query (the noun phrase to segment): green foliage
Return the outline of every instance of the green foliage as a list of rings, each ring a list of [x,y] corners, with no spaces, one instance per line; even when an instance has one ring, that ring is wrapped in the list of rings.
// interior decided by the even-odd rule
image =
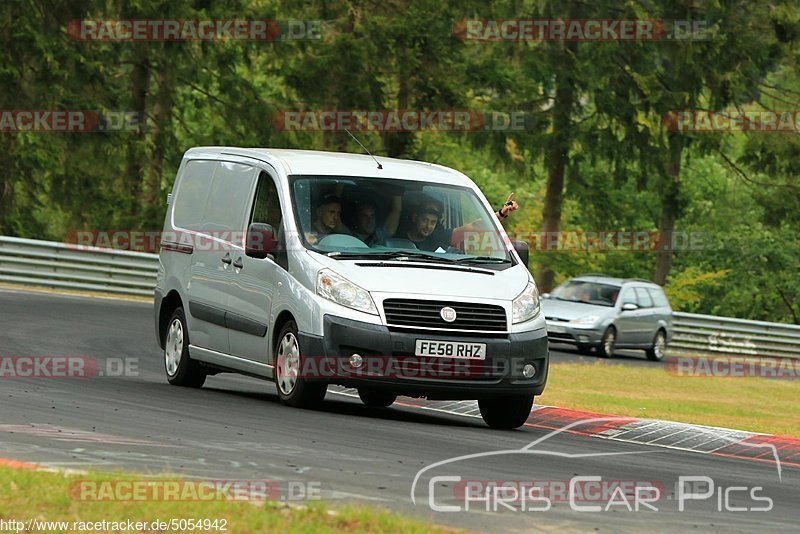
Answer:
[[[697,312],[704,295],[710,287],[719,287],[730,271],[726,270],[711,272],[701,272],[695,267],[690,267],[670,277],[664,289],[674,310],[688,312]]]
[[[522,209],[504,223],[511,235],[531,241],[531,261],[555,272],[555,282],[589,271],[625,277],[653,278],[656,252],[543,251],[539,241],[546,208],[556,213],[561,231],[654,231],[664,227],[664,213],[674,214],[673,230],[701,237],[701,245],[671,252],[667,289],[676,309],[760,319],[800,322],[800,246],[797,229],[800,219],[800,143],[796,134],[670,134],[663,121],[664,113],[677,109],[800,109],[800,16],[792,0],[774,2],[659,0],[647,4],[609,1],[500,0],[489,4],[472,0],[345,0],[297,2],[278,0],[102,0],[8,0],[0,3],[0,109],[72,109],[143,112],[148,120],[140,132],[78,134],[0,133],[0,233],[61,241],[74,230],[159,230],[181,155],[189,147],[207,145],[268,146],[361,152],[360,148],[343,132],[283,132],[272,126],[273,115],[280,110],[365,109],[458,109],[526,113],[526,131],[436,132],[361,132],[357,135],[373,153],[436,162],[456,168],[471,177],[495,206],[513,191]],[[708,22],[710,39],[701,41],[509,42],[461,41],[452,34],[455,23],[466,18],[700,19]],[[294,41],[130,42],[74,41],[65,32],[74,19],[232,19],[323,20],[323,39]],[[547,199],[547,184],[564,155],[564,197]]]

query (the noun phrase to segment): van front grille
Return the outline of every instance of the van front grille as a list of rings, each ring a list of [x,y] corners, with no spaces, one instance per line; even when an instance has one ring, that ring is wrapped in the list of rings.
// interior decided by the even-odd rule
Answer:
[[[386,299],[383,304],[388,326],[395,326],[421,328],[432,328],[446,330],[460,330],[502,332],[507,330],[507,321],[505,309],[501,306],[484,304],[453,302],[425,300],[397,299]],[[447,322],[441,317],[440,313],[443,307],[449,307],[454,309],[456,313],[456,319],[452,322]]]

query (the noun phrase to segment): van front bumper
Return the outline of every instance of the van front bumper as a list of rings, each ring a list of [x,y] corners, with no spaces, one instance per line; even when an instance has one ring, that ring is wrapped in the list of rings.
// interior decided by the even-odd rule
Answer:
[[[440,400],[482,399],[525,394],[539,395],[543,392],[547,378],[549,362],[548,342],[545,329],[501,335],[463,335],[438,331],[408,331],[326,315],[324,319],[324,336],[318,336],[300,333],[300,342],[304,358],[320,364],[312,366],[317,374],[307,373],[306,378],[350,387],[386,390],[402,395]],[[415,356],[416,340],[476,343],[486,344],[486,355],[484,360],[457,358]],[[530,378],[523,377],[522,370],[527,364],[535,366],[535,374]],[[363,362],[359,368],[351,367],[351,356],[359,354]]]

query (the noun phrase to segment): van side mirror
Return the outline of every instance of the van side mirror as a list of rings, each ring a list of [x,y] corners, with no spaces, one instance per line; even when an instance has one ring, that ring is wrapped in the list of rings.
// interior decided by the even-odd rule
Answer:
[[[249,257],[259,259],[263,259],[274,252],[277,247],[277,241],[273,227],[271,225],[263,223],[252,223],[248,228],[246,237],[245,250],[245,254]]]
[[[514,248],[517,252],[524,265],[528,267],[529,261],[529,245],[524,241],[513,241],[512,244]]]
[[[627,302],[622,305],[622,311],[633,311],[638,309],[639,307],[638,305],[634,303]]]

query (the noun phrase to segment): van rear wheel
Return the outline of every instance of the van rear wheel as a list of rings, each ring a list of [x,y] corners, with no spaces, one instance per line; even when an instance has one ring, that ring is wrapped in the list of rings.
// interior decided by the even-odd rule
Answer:
[[[189,340],[184,311],[179,307],[173,313],[169,321],[165,338],[164,349],[165,370],[168,382],[173,385],[199,388],[204,384],[207,375],[202,366],[196,361],[191,359],[189,353]]]
[[[390,392],[386,392],[365,388],[359,388],[358,391],[359,396],[365,406],[372,407],[389,407],[396,401],[397,395]]]
[[[307,377],[302,376],[303,360],[296,323],[289,320],[282,329],[279,335],[274,354],[275,358],[274,375],[279,398],[282,403],[288,406],[310,408],[317,407],[323,402],[327,389],[327,383],[309,381]]]
[[[534,399],[534,395],[516,395],[496,398],[479,400],[478,402],[481,415],[486,424],[491,428],[502,429],[514,429],[523,425],[527,420],[530,414]]]

